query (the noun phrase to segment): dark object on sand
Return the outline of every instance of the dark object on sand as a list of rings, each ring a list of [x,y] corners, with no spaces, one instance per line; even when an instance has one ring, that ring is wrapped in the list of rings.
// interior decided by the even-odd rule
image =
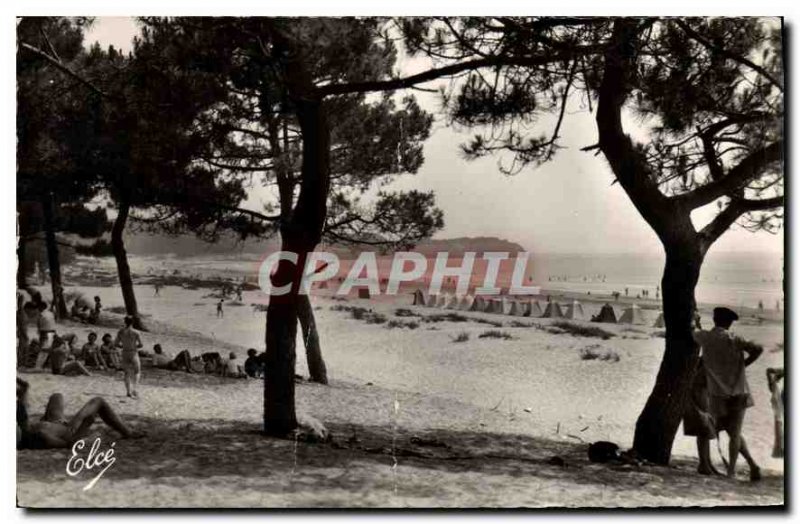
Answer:
[[[591,444],[588,449],[588,456],[590,461],[596,463],[606,463],[618,460],[620,456],[619,453],[619,446],[614,443],[606,441],[598,441]]]
[[[591,320],[592,322],[611,323],[617,323],[617,320],[615,312],[612,306],[608,303],[607,303],[602,306],[600,311],[597,315],[593,316]]]
[[[558,455],[554,455],[546,462],[550,465],[566,468],[568,466],[566,460],[562,457]]]

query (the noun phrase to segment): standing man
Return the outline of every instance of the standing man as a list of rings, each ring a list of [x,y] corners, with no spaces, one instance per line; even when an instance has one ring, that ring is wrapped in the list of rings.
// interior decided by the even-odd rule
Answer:
[[[216,314],[217,312],[217,317],[224,317],[223,304],[223,299],[220,299],[218,303],[217,302]]]
[[[709,397],[709,411],[714,420],[717,430],[725,430],[729,437],[729,458],[727,474],[731,478],[735,477],[735,468],[737,459],[740,452],[749,465],[751,481],[760,480],[760,470],[750,454],[745,441],[741,434],[744,417],[747,408],[753,405],[753,401],[746,378],[745,369],[761,355],[763,348],[731,334],[728,330],[734,321],[738,320],[738,315],[728,308],[718,307],[713,310],[714,328],[708,331],[698,330],[694,332],[694,339],[701,347]]]
[[[139,333],[133,329],[133,317],[125,316],[125,327],[119,330],[115,343],[115,347],[122,347],[121,363],[124,373],[125,386],[128,397],[138,398],[137,388],[140,377],[141,369],[141,364],[138,351],[143,345]]]

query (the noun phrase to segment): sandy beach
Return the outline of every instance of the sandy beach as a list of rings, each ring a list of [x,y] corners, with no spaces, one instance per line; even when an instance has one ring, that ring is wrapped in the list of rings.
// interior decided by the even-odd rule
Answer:
[[[664,343],[653,323],[655,311],[646,309],[647,325],[573,324],[600,327],[608,333],[602,338],[575,336],[553,327],[554,320],[464,312],[445,318],[446,311],[413,306],[407,293],[390,300],[339,300],[317,295],[312,300],[331,384],[322,386],[301,381],[297,384],[298,412],[318,418],[333,432],[332,443],[316,443],[268,439],[260,435],[263,382],[144,369],[140,400],[126,399],[121,376],[101,371],[90,377],[60,377],[32,369],[18,373],[32,384],[31,407],[34,418],[41,414],[49,394],[63,392],[70,413],[94,396],[104,396],[131,424],[149,431],[147,439],[126,441],[95,424],[105,446],[115,441],[117,461],[90,491],[80,489],[92,476],[69,477],[64,473],[69,450],[18,452],[18,504],[28,507],[209,507],[290,507],[294,506],[437,507],[655,506],[783,503],[783,460],[771,458],[773,435],[765,368],[783,365],[783,323],[776,320],[744,317],[736,332],[765,346],[764,356],[747,370],[756,405],[748,412],[743,432],[766,477],[760,484],[749,484],[743,463],[738,482],[697,476],[694,439],[677,435],[671,468],[596,465],[586,459],[586,445],[595,440],[609,440],[629,448],[635,420],[651,389]],[[167,352],[234,351],[243,357],[248,347],[263,349],[265,314],[252,305],[266,302],[261,290],[245,291],[242,303],[226,301],[224,318],[217,318],[211,290],[165,286],[157,298],[144,276],[135,290],[149,332],[141,335],[146,349],[159,342]],[[121,321],[119,288],[82,286],[67,290],[101,297],[106,310],[100,326],[66,323],[61,329],[84,341],[89,330],[113,333]],[[348,312],[348,308],[367,308],[386,321],[370,324]],[[582,360],[582,349],[616,353],[618,360]],[[307,377],[302,340],[298,340],[297,374]],[[585,303],[587,317],[596,312],[603,299]],[[508,339],[480,337],[490,330],[501,331]],[[712,446],[714,461],[722,466],[716,448]],[[707,309],[703,325],[712,325]]]

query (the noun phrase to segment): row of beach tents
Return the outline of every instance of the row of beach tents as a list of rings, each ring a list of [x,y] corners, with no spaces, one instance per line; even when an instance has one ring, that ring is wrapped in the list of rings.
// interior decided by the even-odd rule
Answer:
[[[580,301],[574,300],[563,304],[553,301],[549,301],[543,304],[535,299],[520,299],[514,300],[504,297],[486,297],[480,296],[444,294],[440,295],[427,295],[421,290],[415,290],[412,305],[445,309],[489,313],[516,316],[548,318],[561,318],[575,320],[587,320],[583,306]],[[644,325],[648,323],[640,307],[634,304],[627,306],[619,318],[610,304],[606,304],[601,309],[600,313],[590,319],[595,322],[618,323]],[[653,327],[663,327],[663,313],[659,315]]]

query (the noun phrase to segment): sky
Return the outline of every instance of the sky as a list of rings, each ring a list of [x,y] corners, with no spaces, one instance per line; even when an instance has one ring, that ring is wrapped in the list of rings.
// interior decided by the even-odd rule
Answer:
[[[423,107],[437,116],[431,135],[424,147],[425,162],[417,174],[400,176],[385,189],[416,189],[435,192],[437,204],[444,212],[445,228],[434,237],[439,238],[466,236],[494,236],[517,242],[533,253],[662,253],[662,248],[655,234],[640,216],[620,186],[612,183],[614,178],[603,156],[579,150],[598,141],[593,115],[575,105],[566,117],[561,132],[563,148],[554,160],[536,168],[527,168],[513,176],[504,175],[498,168],[498,156],[468,161],[460,154],[459,145],[467,141],[476,132],[448,127],[439,113],[441,105],[438,95],[414,92]],[[778,257],[783,253],[783,234],[751,233],[735,226],[713,245],[711,252],[763,252]],[[108,17],[98,19],[86,35],[86,45],[96,42],[127,50],[138,28],[131,18]],[[711,219],[716,211],[712,205],[692,215],[698,228]],[[401,58],[398,66],[403,73],[412,73],[425,66],[418,61]],[[248,202],[256,209],[262,201],[272,200],[270,193],[254,191]],[[546,119],[531,131],[537,135],[551,130]]]

